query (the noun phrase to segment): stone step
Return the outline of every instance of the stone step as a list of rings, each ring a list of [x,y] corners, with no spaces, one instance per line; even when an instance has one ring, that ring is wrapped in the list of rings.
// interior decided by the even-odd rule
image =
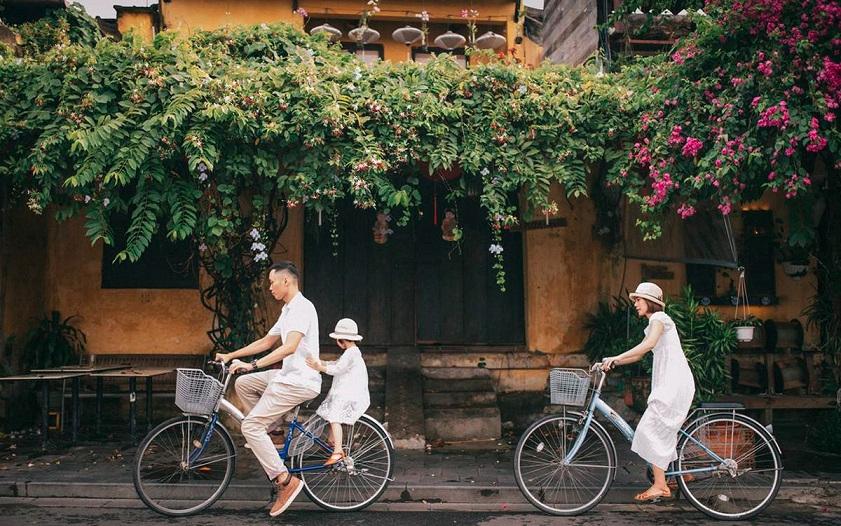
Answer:
[[[495,392],[491,391],[468,391],[464,392],[428,392],[424,394],[424,408],[471,407],[497,407],[497,397]]]
[[[473,367],[424,367],[422,370],[423,378],[447,380],[457,380],[481,378],[491,378],[491,374],[489,370],[485,368]]]
[[[453,380],[455,379],[446,379],[424,378],[423,387],[425,393],[440,393],[463,392],[495,392],[493,381],[489,378],[468,378]]]
[[[501,437],[501,420],[498,408],[494,407],[479,407],[475,408],[429,408],[425,410],[425,421],[426,439],[431,440],[457,441],[496,438]]]

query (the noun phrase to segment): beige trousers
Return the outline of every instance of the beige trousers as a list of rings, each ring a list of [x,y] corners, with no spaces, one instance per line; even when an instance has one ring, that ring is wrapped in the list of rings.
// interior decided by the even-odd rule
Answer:
[[[244,407],[245,418],[242,423],[241,430],[252,451],[260,463],[270,480],[287,471],[271,439],[267,433],[267,429],[280,419],[283,415],[299,405],[316,397],[319,393],[310,389],[287,384],[276,378],[281,370],[273,369],[237,377],[235,384],[235,389]]]

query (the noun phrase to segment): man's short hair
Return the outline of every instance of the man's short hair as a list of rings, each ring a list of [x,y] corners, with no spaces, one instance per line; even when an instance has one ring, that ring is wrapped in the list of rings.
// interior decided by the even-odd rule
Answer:
[[[299,280],[300,273],[297,267],[290,261],[283,261],[272,264],[269,270],[278,272],[283,271],[287,271],[296,281]]]

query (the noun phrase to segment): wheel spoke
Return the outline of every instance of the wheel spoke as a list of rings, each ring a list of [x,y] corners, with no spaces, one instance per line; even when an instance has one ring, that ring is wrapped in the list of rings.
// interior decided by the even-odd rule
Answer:
[[[700,510],[710,516],[721,519],[746,519],[754,516],[766,508],[777,494],[780,484],[781,459],[769,435],[759,426],[752,421],[739,415],[716,415],[700,421],[696,426],[690,426],[689,436],[682,439],[678,447],[678,470],[710,468],[711,472],[694,474],[690,481],[681,480],[681,485],[688,500]],[[719,462],[692,441],[698,441],[715,454],[723,458],[725,462]]]
[[[364,416],[352,426],[343,425],[344,448],[347,458],[338,464],[319,470],[301,472],[301,476],[306,485],[305,489],[312,500],[325,509],[336,510],[359,510],[374,502],[382,493],[389,483],[394,465],[394,452],[384,433],[371,417]],[[313,448],[295,458],[296,467],[319,465],[325,461],[331,452],[322,448]]]
[[[235,452],[231,439],[219,424],[215,427],[201,454],[189,462],[198,452],[193,441],[200,441],[207,429],[207,419],[179,417],[161,424],[147,436],[138,448],[134,463],[133,479],[136,491],[145,504],[157,512],[170,516],[182,516],[194,514],[208,507],[219,498],[229,483],[234,470]]]
[[[583,513],[597,504],[607,492],[615,469],[609,437],[600,429],[591,427],[584,441],[574,457],[568,462],[564,462],[579,433],[578,418],[567,416],[552,416],[537,422],[525,432],[518,445],[515,454],[515,475],[521,490],[534,505],[546,512],[561,515],[573,515]]]

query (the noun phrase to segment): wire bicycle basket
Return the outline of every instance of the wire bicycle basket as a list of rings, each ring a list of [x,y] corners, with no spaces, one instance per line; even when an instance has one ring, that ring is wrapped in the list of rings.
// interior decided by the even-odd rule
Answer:
[[[583,406],[586,401],[591,379],[590,374],[586,371],[581,369],[565,368],[552,368],[549,375],[550,397],[550,404],[561,405]]]
[[[206,415],[212,413],[222,393],[223,385],[217,379],[206,374],[200,369],[177,368],[175,404],[185,413]]]

